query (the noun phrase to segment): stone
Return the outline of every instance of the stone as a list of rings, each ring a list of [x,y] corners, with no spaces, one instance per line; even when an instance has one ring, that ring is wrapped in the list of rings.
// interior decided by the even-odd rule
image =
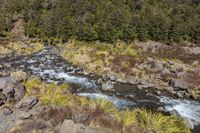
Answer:
[[[116,81],[120,83],[126,84],[128,82],[125,80],[120,78],[119,77]]]
[[[15,94],[14,92],[14,99],[18,101],[22,99],[24,96],[26,91],[24,85],[23,85],[20,83],[18,84],[14,87]]]
[[[175,88],[175,91],[182,90],[186,90],[188,88],[188,84],[184,81],[179,79],[174,79],[172,80],[171,80],[169,84],[171,85],[169,86],[173,86],[171,87]]]
[[[10,77],[4,77],[0,78],[0,89],[9,88],[15,87],[14,86],[16,82],[16,80]]]
[[[110,81],[108,81],[102,84],[102,90],[105,91],[113,91],[114,86],[112,82]]]
[[[17,72],[13,72],[10,74],[11,78],[14,78],[17,82],[27,79],[28,77],[27,73],[22,71],[15,71]]]
[[[32,96],[28,97],[27,97],[18,102],[15,106],[16,108],[21,109],[30,109],[34,107],[38,102],[38,99],[36,97]]]
[[[158,60],[154,60],[155,69],[158,70],[162,70],[163,68],[163,66],[162,62]]]
[[[65,120],[62,124],[60,128],[59,133],[110,133],[110,132],[104,129],[98,129],[100,130],[90,128],[85,126],[84,125],[80,123],[76,124],[71,120]]]
[[[90,118],[90,114],[84,113],[73,113],[72,118],[76,123],[84,122],[85,121],[89,119]]]
[[[6,107],[8,108],[3,108],[3,114],[7,116],[13,113],[13,112],[10,108]]]
[[[110,80],[115,81],[117,80],[117,77],[113,76],[110,76]]]
[[[32,115],[32,114],[28,112],[19,112],[18,117],[20,119],[25,120],[23,119],[28,119],[33,116]]]
[[[59,133],[78,133],[78,131],[76,131],[76,127],[75,123],[71,120],[65,120],[62,124],[60,128],[60,129]]]

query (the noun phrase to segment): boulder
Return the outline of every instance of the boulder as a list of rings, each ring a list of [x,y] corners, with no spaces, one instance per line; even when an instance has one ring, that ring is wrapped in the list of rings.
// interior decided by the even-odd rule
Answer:
[[[23,99],[15,105],[16,108],[21,109],[30,109],[34,107],[38,102],[38,99],[36,97],[32,96],[28,97],[27,97]]]
[[[18,112],[18,117],[17,115],[18,118],[23,120],[28,119],[33,116],[32,113],[28,112],[20,111],[22,112]]]
[[[59,133],[78,133],[79,131],[78,130],[80,129],[77,129],[76,124],[71,120],[65,120],[62,124],[60,128],[60,129]]]
[[[20,83],[17,83],[17,82],[14,78],[10,77],[3,77],[5,78],[0,78],[0,91],[3,92],[1,93],[5,95],[7,99],[14,99],[18,101],[22,99],[23,98],[25,94],[25,90],[24,86]]]
[[[188,84],[184,81],[179,79],[174,79],[170,81],[170,86],[171,86],[176,90],[174,91],[182,90],[186,90],[188,88]]]
[[[4,77],[0,78],[0,89],[9,88],[15,87],[13,86],[16,84],[16,80],[10,77]]]
[[[22,99],[24,96],[26,91],[24,85],[23,86],[20,82],[18,85],[17,83],[15,87],[14,88],[14,92],[15,90],[14,95],[14,99],[18,101]]]

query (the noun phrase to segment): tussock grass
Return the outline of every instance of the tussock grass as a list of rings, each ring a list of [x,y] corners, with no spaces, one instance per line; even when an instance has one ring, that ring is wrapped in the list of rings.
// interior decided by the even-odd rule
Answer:
[[[145,132],[165,133],[190,133],[190,131],[188,127],[186,125],[183,119],[173,116],[165,116],[160,113],[152,112],[153,111],[148,111],[144,109],[139,109],[135,110],[135,119],[138,126]]]
[[[85,68],[89,71],[94,72],[94,70],[97,74],[101,74],[109,72],[113,74],[114,75],[120,75],[124,72],[120,71],[120,70],[128,68],[121,65],[116,65],[115,62],[119,62],[123,61],[123,64],[125,64],[129,65],[128,67],[132,67],[129,62],[135,62],[134,58],[138,58],[139,54],[133,43],[127,44],[128,43],[119,42],[119,41],[114,44],[103,43],[95,42],[88,43],[75,40],[72,40],[68,42],[68,44],[62,49],[64,49],[62,53],[62,57],[76,65],[77,65],[81,66]],[[131,73],[131,69],[129,72]]]
[[[15,52],[19,54],[26,55],[28,55],[39,51],[43,49],[44,47],[45,46],[41,43],[34,43],[26,44],[22,42],[12,42],[8,44],[8,49],[10,49],[10,50]]]
[[[91,110],[94,112],[92,113],[98,113],[96,114],[101,113],[106,113],[111,114],[117,111],[116,107],[114,106],[112,102],[108,101],[105,100],[101,98],[99,99],[94,100],[90,100],[86,98],[82,97],[79,98],[80,104],[80,105],[86,107]]]
[[[115,119],[119,122],[122,128],[122,132],[125,132],[126,128],[130,127],[130,126],[135,124],[136,122],[135,117],[135,113],[133,111],[125,110],[126,111],[116,112],[114,115]]]
[[[29,80],[24,83],[27,91],[27,95],[33,95],[37,96],[42,103],[45,104],[59,106],[63,106],[68,104],[70,100],[70,98],[67,94],[68,92],[68,88],[69,88],[67,84],[63,84],[58,86],[58,85],[52,83],[48,84],[43,82],[38,78],[34,78],[30,80]]]
[[[0,54],[10,54],[12,51],[9,49],[5,47],[0,45]]]

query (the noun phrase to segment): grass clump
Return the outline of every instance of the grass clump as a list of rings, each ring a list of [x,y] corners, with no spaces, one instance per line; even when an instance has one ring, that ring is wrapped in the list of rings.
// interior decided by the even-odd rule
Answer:
[[[5,47],[0,45],[0,54],[10,54],[12,51],[9,49]]]
[[[39,78],[34,78],[30,80],[29,80],[24,83],[27,91],[27,95],[34,95],[39,98],[40,101],[44,104],[46,104],[58,106],[63,106],[68,104],[70,100],[70,98],[67,94],[68,92],[68,88],[69,88],[67,84],[58,85],[51,83],[46,83],[42,82]]]
[[[122,132],[125,132],[128,127],[130,127],[130,126],[135,124],[136,123],[135,118],[135,113],[132,111],[127,110],[123,111],[119,112],[119,111],[114,114],[116,115],[114,115],[116,120],[119,122],[122,128]]]
[[[8,49],[9,49],[19,54],[26,55],[28,55],[39,51],[43,49],[44,47],[42,43],[32,43],[28,44],[21,42],[16,42],[14,43],[9,43],[8,45]]]
[[[100,113],[101,115],[101,113],[105,114],[109,114],[113,113],[117,110],[115,106],[114,106],[112,102],[105,100],[101,98],[93,100],[90,100],[86,98],[82,97],[79,98],[80,104],[81,106],[86,107],[91,110],[94,112],[92,113],[98,113],[96,114]]]
[[[163,114],[159,113],[153,113],[152,111],[148,111],[144,109],[136,109],[135,112],[135,120],[137,124],[144,132],[152,133],[190,133],[190,130],[186,125],[183,119],[173,116],[164,116]]]

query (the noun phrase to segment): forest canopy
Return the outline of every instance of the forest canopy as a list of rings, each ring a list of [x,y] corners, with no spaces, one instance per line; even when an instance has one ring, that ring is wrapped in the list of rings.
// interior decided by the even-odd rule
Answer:
[[[200,0],[0,0],[0,36],[6,36],[13,27],[13,18],[17,15],[23,16],[25,27],[25,32],[27,36],[31,37],[44,39],[47,38],[59,38],[65,40],[72,38],[75,38],[79,40],[90,41],[94,41],[98,40],[102,41],[111,42],[116,40],[131,41],[137,39],[143,41],[149,40],[160,41],[176,41],[174,42],[188,41],[200,44]]]

